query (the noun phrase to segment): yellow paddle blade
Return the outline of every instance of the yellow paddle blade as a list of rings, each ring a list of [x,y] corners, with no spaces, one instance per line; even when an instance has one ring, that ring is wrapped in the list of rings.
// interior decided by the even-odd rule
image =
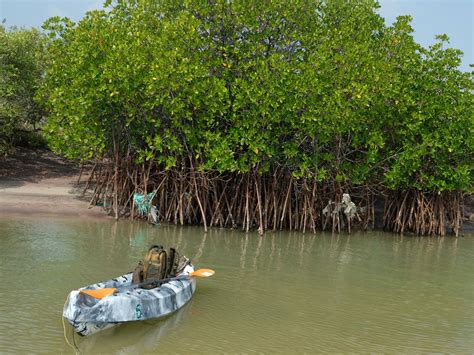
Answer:
[[[81,290],[80,293],[82,293],[97,299],[101,299],[112,294],[117,291],[117,288],[100,288],[102,289],[88,290]]]
[[[213,275],[214,275],[215,271],[211,269],[199,269],[189,274],[188,276],[197,277],[209,277]]]

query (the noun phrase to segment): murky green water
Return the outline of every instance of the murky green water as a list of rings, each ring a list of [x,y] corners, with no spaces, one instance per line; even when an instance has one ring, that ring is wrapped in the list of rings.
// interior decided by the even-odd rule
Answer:
[[[67,294],[72,289],[112,277],[131,270],[151,243],[174,245],[192,259],[197,266],[216,269],[216,275],[209,279],[199,279],[196,295],[183,309],[164,320],[127,324],[84,338],[72,335],[70,328],[66,327],[66,335],[70,342],[74,341],[81,352],[134,354],[139,353],[248,353],[381,352],[471,352],[474,348],[474,236],[462,238],[417,238],[371,233],[336,236],[327,234],[269,233],[262,238],[255,234],[212,229],[207,235],[199,228],[154,227],[139,223],[42,218],[13,219],[0,218],[0,271],[2,278],[0,286],[0,353],[21,352],[74,353],[65,339],[61,315]]]

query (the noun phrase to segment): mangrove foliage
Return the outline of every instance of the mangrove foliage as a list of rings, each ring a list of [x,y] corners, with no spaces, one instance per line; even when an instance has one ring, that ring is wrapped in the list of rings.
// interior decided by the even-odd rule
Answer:
[[[115,217],[136,215],[132,193],[152,193],[160,220],[181,224],[228,227],[263,231],[282,229],[313,231],[323,228],[337,231],[355,224],[364,229],[374,224],[376,196],[385,196],[383,226],[392,231],[444,235],[449,228],[457,234],[461,223],[463,194],[472,192],[473,160],[473,74],[459,71],[462,52],[449,47],[446,35],[438,36],[436,44],[426,49],[414,41],[410,16],[401,16],[390,27],[378,13],[376,1],[301,0],[289,1],[228,1],[121,0],[105,2],[103,10],[89,12],[76,24],[66,18],[51,18],[44,26],[51,40],[48,50],[50,61],[39,98],[46,104],[50,116],[45,130],[52,148],[65,156],[95,164],[86,189],[92,189],[92,204],[108,202]]]
[[[47,37],[36,29],[25,29],[13,28],[7,29],[2,22],[0,26],[0,156],[9,152],[13,146],[20,143],[25,137],[31,140],[35,137],[33,133],[41,124],[45,115],[43,103],[34,100],[46,68],[45,52],[47,43]],[[36,136],[37,140],[42,138]]]

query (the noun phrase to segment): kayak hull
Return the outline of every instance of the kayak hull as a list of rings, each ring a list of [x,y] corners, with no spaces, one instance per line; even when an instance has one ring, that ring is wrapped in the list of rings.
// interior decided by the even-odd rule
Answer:
[[[160,318],[169,315],[185,305],[192,297],[196,289],[196,278],[182,278],[170,281],[154,289],[149,289],[123,287],[132,285],[132,273],[128,273],[117,278],[85,287],[70,292],[63,311],[63,316],[73,327],[78,334],[86,336],[114,326],[120,323]],[[86,289],[110,288],[108,287],[118,288],[118,292],[99,300],[79,292]],[[193,271],[192,266],[187,266],[183,275]]]

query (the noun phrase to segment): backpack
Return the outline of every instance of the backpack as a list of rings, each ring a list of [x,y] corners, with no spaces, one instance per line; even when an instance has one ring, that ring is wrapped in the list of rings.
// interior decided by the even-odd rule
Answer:
[[[132,280],[133,283],[141,283],[149,281],[157,281],[162,279],[166,277],[168,262],[166,251],[159,245],[152,245],[149,249],[143,260],[139,262],[133,273]]]
[[[159,245],[153,245],[149,250],[147,254],[144,259],[143,268],[143,278],[144,282],[149,281],[156,280],[160,280],[166,278],[167,274],[168,262],[167,254],[163,247]]]
[[[133,272],[132,283],[137,284],[150,281],[157,281],[175,276],[183,270],[190,262],[186,257],[179,255],[175,248],[170,248],[169,255],[161,245],[152,245],[142,261],[141,260]],[[143,288],[152,288],[157,286],[151,283],[148,285],[143,285]]]

